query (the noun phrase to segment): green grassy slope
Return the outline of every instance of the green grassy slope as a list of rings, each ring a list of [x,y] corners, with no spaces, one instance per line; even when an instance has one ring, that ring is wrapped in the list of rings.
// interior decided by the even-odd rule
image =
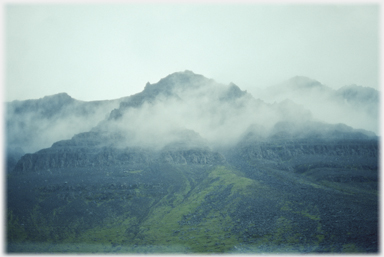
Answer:
[[[271,169],[265,174],[255,169],[253,178],[230,166],[217,166],[160,165],[127,172],[123,170],[109,170],[108,175],[98,174],[78,176],[75,180],[73,175],[52,175],[43,180],[37,177],[33,179],[28,175],[8,178],[8,203],[7,236],[9,252],[118,252],[141,253],[200,253],[215,252],[219,253],[242,252],[307,252],[330,251],[335,252],[352,251],[365,252],[358,240],[347,240],[336,233],[336,227],[330,229],[326,218],[337,210],[327,211],[322,207],[323,201],[310,199],[314,195],[321,194],[325,197],[330,190],[336,190],[334,186],[301,176],[301,180],[287,179],[286,172]],[[361,236],[369,232],[347,227],[343,231],[350,234],[360,232]],[[348,192],[338,192],[335,196],[344,199],[350,196]],[[28,205],[23,204],[27,196],[30,196]],[[288,191],[283,186],[287,183],[291,185]],[[15,190],[20,183],[24,185],[20,190]],[[306,197],[298,197],[305,191]]]

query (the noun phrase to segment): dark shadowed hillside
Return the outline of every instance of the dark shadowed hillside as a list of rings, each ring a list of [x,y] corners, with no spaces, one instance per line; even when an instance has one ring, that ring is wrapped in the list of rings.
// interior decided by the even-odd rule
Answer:
[[[254,97],[234,84],[223,85],[189,71],[173,73],[154,84],[147,83],[143,91],[123,99],[92,127],[73,136],[56,141],[49,147],[27,154],[14,150],[14,167],[7,176],[7,252],[18,253],[249,253],[378,253],[378,149],[379,139],[374,132],[338,122],[329,124],[315,117],[309,109],[290,100],[279,101],[269,104]],[[60,114],[67,101],[74,101],[67,97],[65,102],[56,106]],[[309,87],[323,90],[319,82],[311,82]],[[112,105],[105,105],[100,111],[106,112]]]

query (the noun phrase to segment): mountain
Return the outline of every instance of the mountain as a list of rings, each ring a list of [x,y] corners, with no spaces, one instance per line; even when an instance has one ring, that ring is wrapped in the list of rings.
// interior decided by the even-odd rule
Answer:
[[[68,139],[78,133],[88,131],[107,116],[113,108],[117,107],[124,98],[113,100],[97,101],[85,102],[74,99],[65,93],[62,93],[50,96],[46,96],[40,99],[6,102],[6,112],[5,116],[6,120],[6,141],[7,148],[18,148],[24,152],[31,153],[46,147],[50,147],[54,142],[64,139]]]
[[[281,101],[285,99],[288,99],[307,108],[312,114],[314,119],[329,123],[342,123],[360,129],[370,130],[377,134],[379,133],[379,122],[378,124],[380,102],[379,101],[379,92],[372,88],[354,85],[343,86],[339,89],[335,90],[328,87],[315,80],[306,77],[296,76],[280,84],[268,87],[257,96],[267,102]]]
[[[90,129],[56,141],[49,147],[21,156],[7,176],[7,252],[40,253],[219,253],[329,253],[350,252],[361,253],[378,252],[378,137],[371,131],[351,127],[340,122],[332,124],[315,119],[311,111],[291,100],[268,103],[254,97],[234,84],[224,85],[189,71],[173,73],[154,84],[147,83],[143,91],[120,100],[107,114]],[[59,103],[57,111],[63,118],[61,108]],[[318,83],[312,83],[314,88],[320,87]]]
[[[372,88],[365,87],[354,85],[348,85],[350,86],[345,86],[339,89],[335,93],[335,98],[340,101],[342,100],[346,105],[353,107],[356,109],[361,109],[371,117],[376,118],[378,117],[379,105],[379,95],[380,95],[378,91]]]

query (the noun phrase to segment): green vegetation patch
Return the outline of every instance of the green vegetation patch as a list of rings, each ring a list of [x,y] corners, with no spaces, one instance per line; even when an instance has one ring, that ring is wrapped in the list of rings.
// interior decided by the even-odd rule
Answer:
[[[297,215],[292,217],[299,220],[299,222],[303,222],[307,219],[308,224],[312,224],[317,229],[313,230],[313,236],[306,238],[303,234],[299,233],[295,234],[295,236],[292,235],[292,231],[295,230],[297,231],[297,228],[293,229],[290,224],[291,220],[288,220],[284,217],[280,217],[277,222],[277,233],[275,233],[275,237],[279,238],[281,234],[285,233],[290,236],[285,236],[286,242],[298,243],[300,242],[303,248],[305,244],[302,243],[305,241],[311,245],[311,251],[313,251],[324,241],[325,237],[321,222],[320,213],[317,206],[310,206],[303,203],[293,203],[289,201],[285,201],[281,206],[280,210]]]
[[[7,240],[10,242],[19,241],[23,241],[27,238],[27,234],[24,228],[24,224],[19,222],[19,220],[18,218],[14,216],[12,211],[8,210],[7,213]]]
[[[351,244],[344,244],[342,248],[342,252],[349,253],[357,253],[362,252],[361,249],[359,249],[355,244],[349,243]]]
[[[259,183],[254,180],[241,176],[241,173],[237,171],[230,170],[223,166],[220,166],[210,172],[209,177],[212,178],[219,178],[219,181],[215,182],[220,184],[221,185],[233,185],[232,192],[232,193],[236,192],[240,192],[245,193],[248,188],[249,187],[253,186],[257,186],[262,187]]]
[[[246,192],[250,187],[255,185],[253,180],[238,176],[234,171],[225,168],[221,166],[210,171],[208,177],[204,180],[196,187],[190,191],[188,189],[176,195],[171,203],[166,197],[162,199],[148,217],[141,225],[142,234],[146,241],[152,244],[159,245],[184,245],[193,252],[225,252],[232,248],[238,241],[229,231],[234,226],[231,217],[226,213],[222,213],[222,210],[230,210],[236,201],[232,193]],[[222,200],[224,205],[217,209],[214,208],[215,201],[214,199],[217,195],[221,195],[228,186],[231,188],[231,194]],[[138,244],[143,243],[138,240]]]

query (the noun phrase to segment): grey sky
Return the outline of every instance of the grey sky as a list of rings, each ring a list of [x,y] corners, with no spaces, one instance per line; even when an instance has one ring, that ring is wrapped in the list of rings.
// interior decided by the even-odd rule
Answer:
[[[147,82],[154,83],[171,73],[178,71],[189,70],[225,84],[232,82],[257,97],[257,88],[279,83],[296,75],[307,76],[333,88],[339,88],[350,83],[379,89],[379,4],[364,5],[360,4],[328,5],[276,4],[271,5],[249,4],[152,4],[141,5],[127,4],[65,5],[9,4],[5,6],[5,63],[6,101],[30,99],[65,92],[79,100],[92,100],[113,99],[141,92]]]

